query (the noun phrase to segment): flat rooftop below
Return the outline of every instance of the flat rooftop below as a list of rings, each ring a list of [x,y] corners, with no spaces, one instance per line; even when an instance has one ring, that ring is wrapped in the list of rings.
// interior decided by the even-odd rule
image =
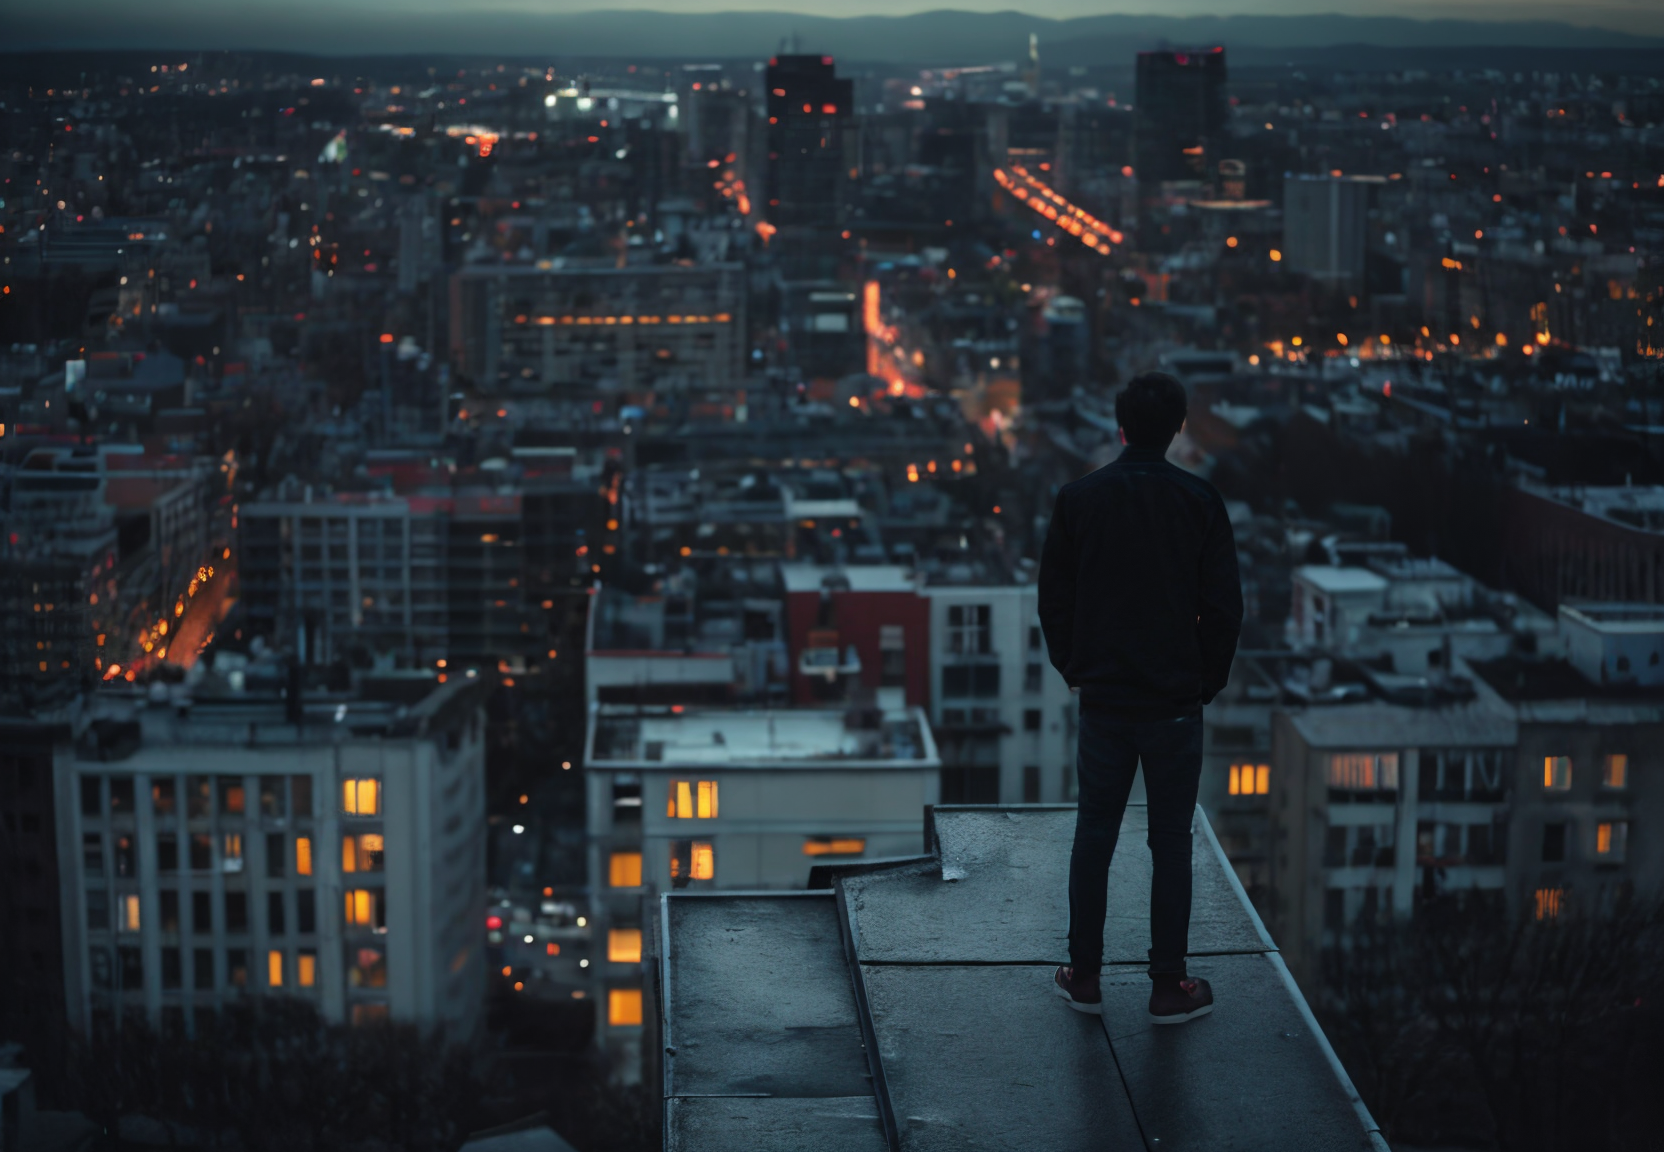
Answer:
[[[601,711],[595,718],[590,765],[612,767],[627,763],[645,767],[773,768],[835,765],[916,768],[939,765],[929,726],[919,708],[887,710],[872,717],[873,727],[853,726],[842,709],[801,708],[772,710],[725,708],[690,708],[677,712]]]
[[[1190,972],[1211,980],[1219,1003],[1213,1014],[1180,1027],[1154,1027],[1146,1019],[1149,871],[1143,807],[1128,808],[1111,878],[1102,1018],[1073,1012],[1050,992],[1053,966],[1067,962],[1067,867],[1075,813],[1071,806],[937,808],[926,820],[929,853],[909,860],[857,862],[814,871],[825,887],[803,892],[681,893],[663,896],[658,938],[666,1148],[678,1152],[785,1148],[925,1152],[941,1149],[1102,1150],[1385,1150],[1385,1146],[1197,810]]]

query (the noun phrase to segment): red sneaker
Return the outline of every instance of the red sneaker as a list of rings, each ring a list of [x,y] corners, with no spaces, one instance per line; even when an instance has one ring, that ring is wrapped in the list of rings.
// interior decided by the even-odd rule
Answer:
[[[1066,1000],[1069,1006],[1079,1012],[1090,1014],[1101,1014],[1102,1000],[1098,975],[1076,977],[1074,968],[1060,965],[1054,976],[1054,993]]]
[[[1157,980],[1149,1004],[1149,1019],[1156,1024],[1180,1024],[1212,1012],[1214,1004],[1209,981],[1199,978],[1189,978],[1178,981]]]

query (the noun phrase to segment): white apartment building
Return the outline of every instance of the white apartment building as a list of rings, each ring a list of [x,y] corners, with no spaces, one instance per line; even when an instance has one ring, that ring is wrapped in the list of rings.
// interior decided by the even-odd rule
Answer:
[[[944,764],[943,803],[1060,803],[1074,800],[1078,700],[1048,658],[1037,612],[1038,590],[1034,584],[982,585],[934,584],[920,589],[930,606],[930,712]]]
[[[609,1056],[617,1079],[640,1080],[644,985],[641,954],[643,905],[660,889],[802,889],[811,866],[828,858],[879,857],[918,854],[923,808],[937,802],[941,764],[926,716],[920,708],[794,709],[773,710],[592,704],[586,755],[592,917],[596,939],[606,939],[605,958],[592,967],[598,1011],[597,1039]]]
[[[1522,640],[1533,649],[1545,652],[1559,647],[1555,619],[1516,596],[1488,588],[1439,559],[1395,556],[1372,559],[1366,567],[1309,565],[1294,569],[1288,636],[1293,649],[1320,650],[1356,658],[1388,658],[1391,672],[1407,675],[1440,673],[1461,659],[1493,659],[1513,652]]]
[[[476,1029],[485,989],[485,960],[478,920],[485,902],[484,712],[471,680],[438,687],[413,706],[339,697],[307,702],[299,725],[278,701],[235,698],[161,707],[136,697],[99,696],[54,757],[67,1004],[71,1026],[85,1030],[137,1012],[165,1030],[202,1028],[205,1017],[254,994],[310,999],[328,1021],[360,1023],[384,1019],[441,1027],[459,1038]]]

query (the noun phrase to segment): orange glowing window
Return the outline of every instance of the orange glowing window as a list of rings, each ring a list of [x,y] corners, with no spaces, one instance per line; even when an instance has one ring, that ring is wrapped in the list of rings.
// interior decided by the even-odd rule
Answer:
[[[313,875],[312,852],[312,842],[310,837],[302,836],[296,838],[295,846],[296,852],[296,874],[302,876],[309,876]]]
[[[690,878],[697,880],[710,880],[714,878],[714,849],[710,843],[696,842],[692,845],[691,857]]]
[[[381,781],[371,778],[349,779],[343,781],[343,813],[347,815],[366,816],[380,815],[381,810],[380,797]]]
[[[631,888],[640,887],[642,882],[642,855],[638,852],[615,852],[610,855],[609,864],[609,886],[615,888]]]
[[[608,1024],[615,1027],[638,1026],[643,1023],[643,992],[639,989],[627,989],[615,988],[608,991]]]
[[[344,892],[344,918],[347,925],[355,927],[378,929],[385,928],[383,893],[376,889],[355,889]]]
[[[312,987],[316,985],[317,967],[316,952],[304,951],[298,954],[297,961],[297,985],[301,987]]]
[[[1607,860],[1621,860],[1624,856],[1627,843],[1627,835],[1628,823],[1624,821],[1604,821],[1597,824],[1595,849],[1597,857]]]
[[[803,846],[803,854],[807,856],[854,856],[863,854],[866,847],[866,840],[862,837],[811,836],[806,839]]]
[[[1606,789],[1621,790],[1627,788],[1627,754],[1610,754],[1605,757],[1603,763],[1602,784]]]
[[[1562,910],[1564,901],[1563,888],[1543,888],[1535,890],[1535,918],[1540,921],[1557,918]]]
[[[1266,795],[1269,791],[1269,764],[1233,764],[1229,766],[1228,791],[1231,796],[1246,795]]]
[[[639,963],[641,959],[642,934],[640,929],[620,928],[608,930],[608,961],[622,963]]]
[[[382,835],[377,833],[367,833],[360,835],[348,835],[343,838],[342,859],[342,869],[344,873],[365,872],[379,872],[383,870],[384,850],[384,840]]]
[[[274,949],[268,952],[267,964],[268,972],[268,986],[275,988],[281,988],[284,983],[284,955],[282,951]]]
[[[667,818],[684,818],[710,819],[718,816],[718,783],[714,781],[696,781],[674,780],[670,782],[667,800]]]
[[[1570,790],[1571,785],[1572,765],[1571,758],[1567,756],[1551,756],[1544,759],[1544,780],[1543,784],[1545,791],[1565,792]]]

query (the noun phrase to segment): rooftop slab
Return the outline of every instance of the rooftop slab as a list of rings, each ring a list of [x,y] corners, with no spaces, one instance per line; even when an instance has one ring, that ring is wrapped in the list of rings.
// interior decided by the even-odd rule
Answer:
[[[858,951],[863,963],[1068,963],[1067,874],[1075,820],[1074,806],[937,808],[934,820],[941,865],[844,878],[844,891],[859,928]],[[1110,875],[1104,954],[1106,963],[1146,963],[1149,944],[1148,914],[1151,874],[1145,807],[1128,806]],[[1251,921],[1244,915],[1206,836],[1196,835],[1193,850],[1194,889],[1190,944],[1193,955],[1268,950]]]
[[[674,1097],[871,1097],[872,1092],[851,977],[845,960],[832,894],[740,895],[700,894],[667,902],[668,1013],[666,1076],[667,1093]]]
[[[1194,957],[1187,963],[1189,974],[1209,980],[1219,1005],[1214,1013],[1183,1027],[1154,1027],[1146,1017],[1150,983],[1143,970],[1111,969],[1103,977],[1104,1013],[1101,1023],[1115,1055],[1131,1105],[1151,1148],[1164,1152],[1259,1152],[1264,1149],[1369,1150],[1374,1146],[1355,1109],[1353,1096],[1329,1068],[1326,1042],[1283,981],[1279,963],[1269,954]]]
[[[816,870],[828,893],[665,896],[662,1016],[666,1043],[666,1148],[677,1152],[782,1147],[934,1152],[939,1149],[1278,1150],[1383,1152],[1387,1149],[1198,810],[1191,971],[1214,983],[1217,1011],[1178,1029],[1148,1022],[1146,961],[1149,870],[1143,808],[1128,808],[1112,875],[1102,1018],[1074,1013],[1051,993],[1052,965],[1065,959],[1066,877],[1074,816],[1071,807],[938,808],[926,818],[930,857]]]
[[[1121,1086],[1113,1055],[1097,1019],[1070,1010],[1050,992],[1052,968],[1039,966],[863,966],[866,992],[897,1125],[900,1148],[908,1152],[935,1152],[939,1150],[1022,1149],[1026,1152],[1071,1152],[1081,1149],[1115,1152],[1144,1148],[1130,1101]]]

